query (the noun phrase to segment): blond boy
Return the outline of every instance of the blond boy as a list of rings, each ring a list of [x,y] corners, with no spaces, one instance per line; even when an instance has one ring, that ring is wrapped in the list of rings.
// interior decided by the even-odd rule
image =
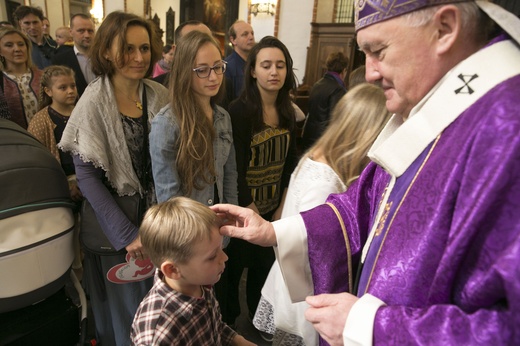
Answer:
[[[140,239],[150,258],[157,268],[154,286],[140,304],[132,325],[131,340],[134,345],[253,345],[222,322],[219,306],[214,295],[212,287],[219,279],[224,270],[228,257],[222,250],[222,237],[219,233],[219,222],[214,212],[199,202],[183,197],[177,197],[152,207],[147,211],[139,231]]]

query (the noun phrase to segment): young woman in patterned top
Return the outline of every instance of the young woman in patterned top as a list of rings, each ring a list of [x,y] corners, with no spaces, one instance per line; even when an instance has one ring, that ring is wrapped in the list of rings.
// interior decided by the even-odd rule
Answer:
[[[268,220],[279,219],[281,212],[281,206],[293,170],[297,162],[295,139],[295,111],[291,102],[290,91],[296,89],[296,80],[293,71],[293,61],[285,45],[277,38],[268,36],[263,38],[250,52],[245,71],[244,90],[240,97],[230,105],[229,110],[232,119],[234,140],[236,152],[238,177],[239,205],[251,208]],[[228,279],[229,291],[225,296],[230,300],[228,304],[223,303],[224,318],[231,324],[239,314],[238,293],[238,285],[243,269],[248,267],[247,288],[247,301],[250,316],[254,315],[260,296],[260,291],[274,260],[273,248],[264,248],[233,238],[229,246]]]

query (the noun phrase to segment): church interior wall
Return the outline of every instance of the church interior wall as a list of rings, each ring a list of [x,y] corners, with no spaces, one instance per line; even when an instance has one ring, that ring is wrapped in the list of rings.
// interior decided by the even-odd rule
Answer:
[[[278,9],[279,13],[275,15],[261,14],[254,16],[249,14],[249,5],[252,0],[239,0],[238,18],[250,22],[254,29],[256,41],[267,35],[275,35],[287,46],[294,61],[295,72],[300,84],[304,77],[308,48],[310,43],[311,25],[313,18],[313,10],[315,6],[315,2],[319,2],[316,18],[323,20],[331,19],[335,0],[278,0]],[[0,0],[0,14],[3,20],[7,19],[5,1],[14,1],[22,4],[40,7],[49,19],[51,24],[51,35],[54,35],[56,28],[69,24],[70,14],[81,12],[88,12],[89,8],[85,8],[75,0]],[[170,7],[175,13],[175,28],[180,22],[180,0],[149,0],[150,8],[150,19],[157,15],[162,30],[166,32],[166,14]],[[140,15],[144,15],[145,7],[142,0],[105,0],[101,2],[105,14],[118,10],[130,12]],[[162,41],[166,41],[164,36]]]

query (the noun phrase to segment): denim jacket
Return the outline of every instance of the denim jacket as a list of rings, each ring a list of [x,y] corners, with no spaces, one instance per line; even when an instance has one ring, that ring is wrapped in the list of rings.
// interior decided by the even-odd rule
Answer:
[[[152,119],[149,143],[155,187],[158,202],[163,202],[174,196],[182,196],[182,183],[179,179],[176,163],[178,149],[176,142],[180,135],[177,120],[172,111],[171,106],[167,105]],[[213,146],[217,177],[216,181],[220,203],[238,204],[237,179],[236,161],[230,116],[222,107],[214,106],[213,123],[216,135]],[[214,205],[214,187],[211,183],[200,190],[194,189],[189,197],[206,205]]]

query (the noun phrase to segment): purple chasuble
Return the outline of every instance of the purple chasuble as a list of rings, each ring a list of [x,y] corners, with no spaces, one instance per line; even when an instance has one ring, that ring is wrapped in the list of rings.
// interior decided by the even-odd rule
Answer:
[[[406,172],[397,179],[387,202],[385,206],[383,214],[379,222],[375,232],[375,236],[372,241],[366,258],[361,266],[369,268],[373,268],[377,255],[385,237],[388,226],[394,215],[399,205],[399,201],[401,201],[405,195],[414,178],[419,171],[431,148],[430,144],[412,164]],[[367,270],[362,270],[360,274],[357,290],[354,293],[361,297],[366,291],[367,282],[368,282],[371,271]]]
[[[495,86],[451,123],[398,180],[390,195],[391,206],[384,227],[373,242],[362,270],[359,294],[369,293],[385,302],[386,306],[379,308],[374,321],[374,344],[395,345],[420,344],[449,345],[520,345],[520,112],[520,76],[515,76]],[[348,238],[349,253],[337,215],[329,205],[323,205],[301,214],[307,229],[309,256],[315,294],[347,292],[353,273],[348,271],[348,262],[352,260],[352,272],[356,270],[385,188],[391,177],[372,162],[356,182],[344,193],[330,196],[328,201],[336,206],[344,223]]]

